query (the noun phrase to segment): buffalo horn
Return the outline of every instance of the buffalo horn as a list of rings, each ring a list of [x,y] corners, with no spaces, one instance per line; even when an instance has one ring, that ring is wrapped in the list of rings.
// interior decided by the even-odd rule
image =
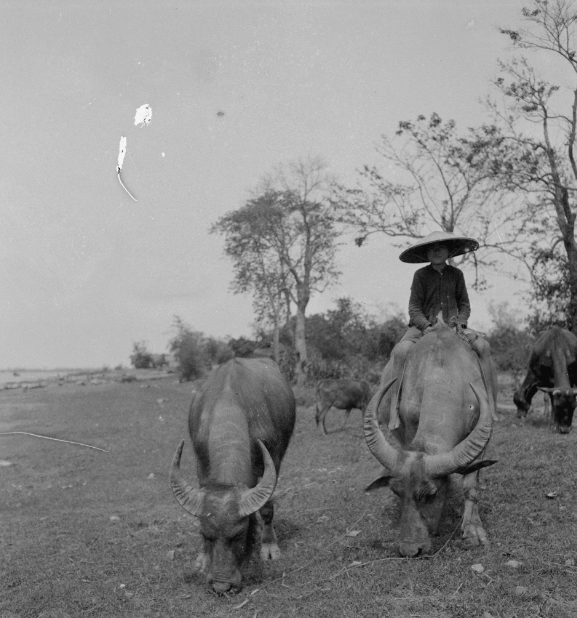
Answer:
[[[383,398],[397,378],[394,378],[379,389],[368,405],[364,417],[364,432],[367,445],[373,455],[379,462],[383,466],[393,473],[401,466],[402,459],[402,454],[388,442],[385,436],[379,426],[377,415],[378,408]]]
[[[184,444],[184,440],[182,440],[179,445],[176,451],[171,465],[170,474],[170,481],[175,498],[182,507],[193,516],[199,516],[201,511],[205,493],[203,490],[194,488],[186,483],[180,476],[180,462]]]
[[[277,479],[277,475],[274,463],[266,447],[261,440],[256,440],[261,450],[264,464],[264,473],[259,483],[254,488],[243,491],[239,500],[239,514],[242,518],[248,516],[260,509],[271,497],[276,486]]]
[[[477,424],[471,433],[461,442],[448,452],[425,456],[424,463],[427,474],[434,477],[439,477],[448,475],[471,464],[481,453],[485,447],[491,435],[492,429],[492,414],[486,393],[480,394],[476,387],[470,384],[480,404],[480,412]]]

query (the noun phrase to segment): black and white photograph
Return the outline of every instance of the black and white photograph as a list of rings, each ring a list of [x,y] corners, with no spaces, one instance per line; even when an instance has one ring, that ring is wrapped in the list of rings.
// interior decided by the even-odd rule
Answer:
[[[0,0],[0,517],[0,618],[359,618],[575,618],[577,614],[577,433],[572,431],[577,394],[577,0]]]

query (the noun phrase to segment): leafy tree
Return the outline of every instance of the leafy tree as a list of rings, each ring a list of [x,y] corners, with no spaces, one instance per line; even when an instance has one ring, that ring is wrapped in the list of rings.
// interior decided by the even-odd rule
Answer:
[[[211,232],[223,233],[225,237],[225,252],[233,260],[234,278],[231,287],[235,293],[253,293],[253,307],[258,323],[264,326],[271,324],[274,332],[273,343],[275,361],[279,359],[279,332],[285,313],[290,310],[285,301],[287,292],[292,284],[285,262],[279,259],[277,248],[271,242],[271,238],[275,233],[277,228],[282,228],[284,224],[283,203],[292,197],[270,190],[249,201],[243,208],[229,213],[223,217],[211,228]]]
[[[498,131],[493,127],[471,128],[465,136],[459,136],[454,120],[444,121],[434,112],[429,119],[420,114],[415,122],[402,121],[393,140],[384,135],[376,149],[383,162],[380,166],[363,166],[356,189],[340,187],[334,198],[340,221],[357,231],[356,245],[361,246],[369,235],[379,232],[391,237],[420,238],[432,231],[439,230],[463,233],[478,240],[483,251],[465,256],[459,261],[472,260],[476,267],[482,265],[494,267],[497,252],[514,238],[515,230],[510,224],[515,218],[512,210],[514,203],[505,188],[494,186],[492,165],[495,150],[500,152],[502,140]],[[478,283],[483,282],[477,269]]]
[[[522,328],[521,321],[513,310],[509,306],[508,302],[490,304],[489,309],[493,324],[487,338],[491,347],[491,356],[498,370],[512,374],[517,384],[527,371],[528,361],[534,339],[526,328]]]
[[[210,365],[217,365],[222,364],[234,358],[234,352],[228,344],[228,342],[220,340],[211,336],[205,338],[203,342],[203,351],[206,358]]]
[[[533,52],[551,63],[546,66],[551,73],[563,71],[563,80],[570,85],[563,88],[541,77],[525,56],[517,55],[508,62],[500,62],[500,76],[493,82],[507,103],[504,110],[493,101],[488,102],[506,138],[508,156],[494,162],[495,178],[505,186],[513,188],[524,196],[526,214],[525,225],[530,242],[528,246],[517,246],[517,257],[526,263],[533,283],[536,322],[547,321],[559,311],[561,320],[572,330],[577,330],[577,244],[575,240],[577,165],[575,158],[575,142],[577,131],[577,41],[576,37],[577,11],[572,3],[564,0],[534,0],[521,13],[526,28],[500,30],[510,38],[514,49]]]
[[[399,341],[406,329],[406,324],[400,316],[393,316],[381,323],[365,311],[359,303],[345,297],[337,299],[335,309],[322,314],[316,314],[307,318],[307,340],[312,353],[308,369],[308,376],[311,381],[329,377],[353,377],[378,381],[381,371],[389,357],[393,347]]]
[[[204,335],[200,332],[195,331],[178,316],[175,315],[172,327],[176,334],[169,341],[168,348],[175,358],[178,364],[178,368],[180,376],[180,381],[189,381],[202,377],[209,368],[203,349]]]
[[[307,318],[307,341],[315,347],[324,359],[344,360],[348,357],[362,352],[363,342],[370,327],[370,320],[359,303],[355,303],[351,298],[345,297],[336,300],[336,309],[328,311],[324,314],[316,314]]]
[[[283,308],[286,323],[290,322],[290,307],[293,303],[296,308],[294,342],[297,358],[295,370],[298,383],[303,385],[307,360],[305,313],[312,294],[322,291],[338,278],[339,273],[335,266],[336,239],[337,235],[334,216],[329,200],[331,181],[324,163],[317,158],[278,167],[274,173],[264,177],[255,191],[255,196],[242,207],[223,216],[210,230],[225,235],[225,253],[232,259],[235,275],[233,286],[234,292],[252,292],[258,315],[270,318],[275,328],[275,340],[277,347]]]
[[[571,292],[567,283],[570,277],[567,256],[557,245],[552,248],[546,248],[535,245],[532,250],[532,264],[533,284],[530,294],[530,304],[531,312],[529,316],[529,327],[532,332],[537,333],[554,326],[560,326],[571,330],[572,326],[570,318]]]
[[[151,367],[153,363],[153,355],[148,351],[147,346],[145,341],[142,341],[133,343],[133,352],[130,357],[131,363],[135,369],[146,369]]]
[[[240,337],[238,338],[230,338],[228,341],[228,345],[232,351],[235,357],[247,357],[251,355],[259,346],[258,341],[250,340],[244,337]]]

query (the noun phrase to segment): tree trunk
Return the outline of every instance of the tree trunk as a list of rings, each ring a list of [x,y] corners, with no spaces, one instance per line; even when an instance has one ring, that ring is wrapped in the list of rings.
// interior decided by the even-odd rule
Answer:
[[[295,372],[298,387],[304,387],[306,375],[307,354],[305,334],[305,315],[306,303],[303,307],[300,302],[297,306],[296,320],[295,337],[296,365]]]
[[[565,243],[565,246],[567,253],[569,276],[570,299],[567,314],[568,329],[577,334],[577,247],[574,241],[570,243]]]
[[[274,329],[273,334],[273,354],[275,362],[280,365],[280,355],[279,336],[280,330],[277,319],[275,319]]]

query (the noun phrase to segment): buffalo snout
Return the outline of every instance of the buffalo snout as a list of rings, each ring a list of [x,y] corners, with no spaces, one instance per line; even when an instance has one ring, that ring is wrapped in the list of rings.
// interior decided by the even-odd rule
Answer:
[[[421,555],[429,553],[431,549],[431,542],[427,539],[426,541],[421,543],[405,542],[401,541],[398,549],[400,556],[405,557],[412,558],[417,557]]]
[[[209,575],[207,578],[207,583],[211,586],[213,591],[218,595],[221,595],[227,593],[238,593],[242,588],[241,579],[241,575],[238,570],[231,578],[222,579]]]

